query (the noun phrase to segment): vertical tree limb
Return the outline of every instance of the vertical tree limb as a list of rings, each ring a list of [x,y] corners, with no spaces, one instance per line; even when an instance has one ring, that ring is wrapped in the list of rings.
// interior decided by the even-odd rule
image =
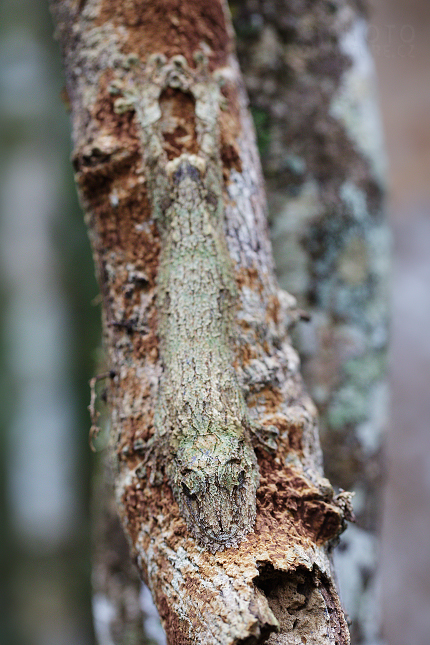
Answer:
[[[170,643],[236,644],[241,643],[349,643],[349,634],[333,580],[329,552],[349,513],[348,496],[335,497],[329,482],[323,478],[315,408],[303,389],[297,354],[289,343],[288,328],[299,316],[293,297],[278,290],[267,232],[265,196],[247,101],[233,49],[231,31],[225,5],[218,0],[193,2],[89,0],[84,4],[66,0],[52,3],[59,37],[64,53],[68,92],[72,106],[75,172],[89,230],[103,299],[105,343],[112,377],[108,394],[116,469],[116,492],[121,518],[141,573],[152,592]],[[260,475],[255,528],[237,547],[212,553],[193,538],[173,497],[166,475],[170,465],[164,462],[164,480],[157,486],[154,460],[143,461],[139,451],[154,435],[154,418],[162,369],[158,341],[160,312],[157,291],[161,238],[156,209],[167,211],[170,205],[157,202],[164,171],[153,162],[151,127],[162,133],[163,154],[173,161],[183,154],[194,155],[193,141],[199,141],[198,154],[204,144],[204,132],[193,138],[193,119],[215,123],[220,137],[206,155],[222,159],[225,239],[234,268],[237,295],[231,342],[233,365],[252,420],[280,434],[275,454],[256,447]],[[179,64],[177,91],[171,79],[161,95],[154,78]],[[221,108],[217,114],[207,101],[215,81],[220,88]],[[206,82],[197,65],[206,57],[208,61]],[[189,78],[194,103],[184,89],[184,79]],[[216,173],[210,163],[200,174]]]
[[[239,59],[255,117],[260,127],[260,148],[267,187],[274,254],[280,285],[295,295],[300,306],[311,313],[311,322],[301,327],[295,337],[302,361],[302,373],[307,387],[318,408],[326,472],[333,484],[357,492],[354,508],[358,521],[344,537],[342,551],[338,551],[340,584],[351,622],[351,636],[354,643],[372,643],[380,637],[376,581],[378,560],[376,543],[380,517],[381,466],[381,440],[387,421],[386,354],[389,316],[388,285],[390,254],[390,233],[384,211],[384,152],[377,103],[376,76],[367,39],[367,3],[344,0],[335,3],[279,0],[269,3],[258,0],[231,1],[238,41]]]

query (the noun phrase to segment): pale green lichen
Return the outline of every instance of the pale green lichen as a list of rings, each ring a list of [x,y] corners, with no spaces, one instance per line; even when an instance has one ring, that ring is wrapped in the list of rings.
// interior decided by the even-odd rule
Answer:
[[[277,259],[277,267],[282,288],[297,295],[305,294],[308,290],[310,281],[308,251],[303,247],[301,231],[321,213],[321,201],[317,181],[310,180],[303,184],[298,195],[284,200],[283,206],[272,225],[271,234],[274,254]]]
[[[342,122],[351,140],[371,164],[374,174],[381,186],[385,186],[386,168],[386,160],[383,153],[382,129],[379,112],[375,101],[376,89],[376,78],[374,64],[367,43],[367,22],[363,19],[357,19],[352,25],[351,29],[344,33],[340,41],[340,48],[351,60],[352,64],[344,73],[340,87],[332,101],[330,109],[331,115]]]
[[[368,218],[367,200],[365,192],[356,186],[350,181],[345,181],[340,188],[339,194],[341,198],[353,214],[357,221],[362,222]]]
[[[346,374],[358,387],[363,388],[369,387],[370,384],[380,378],[382,374],[386,371],[386,358],[385,353],[371,353],[360,357],[352,359],[344,363],[343,369]]]
[[[327,415],[330,426],[335,430],[340,429],[350,424],[354,425],[367,419],[369,409],[367,396],[357,388],[354,384],[350,383],[345,385],[338,390],[333,396],[327,411]]]

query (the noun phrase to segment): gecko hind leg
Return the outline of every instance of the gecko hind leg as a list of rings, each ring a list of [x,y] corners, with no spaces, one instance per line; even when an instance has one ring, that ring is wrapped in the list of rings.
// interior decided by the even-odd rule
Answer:
[[[136,453],[143,456],[143,460],[136,470],[136,472],[140,478],[146,475],[146,466],[151,465],[151,472],[149,478],[150,485],[155,486],[161,485],[163,481],[163,471],[160,446],[159,438],[154,435],[145,443],[142,439],[138,439],[133,443],[133,448]]]

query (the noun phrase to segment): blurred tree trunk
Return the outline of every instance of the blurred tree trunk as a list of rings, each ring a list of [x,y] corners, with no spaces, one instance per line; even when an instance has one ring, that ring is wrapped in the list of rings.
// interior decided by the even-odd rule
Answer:
[[[88,449],[88,420],[85,408],[89,378],[94,369],[92,352],[100,331],[99,315],[89,303],[97,290],[88,240],[70,173],[70,128],[60,96],[63,83],[58,48],[52,39],[52,26],[47,3],[22,0],[16,3],[2,3],[0,11],[0,357],[1,390],[0,413],[0,504],[1,510],[0,545],[2,604],[0,643],[16,645],[92,643],[89,532],[89,505],[90,455]]]
[[[387,419],[386,358],[388,315],[387,287],[390,255],[390,237],[384,213],[384,159],[373,64],[366,40],[367,17],[365,3],[345,0],[335,2],[274,0],[232,0],[231,4],[238,43],[238,53],[259,137],[259,145],[268,193],[271,230],[277,274],[282,286],[298,298],[299,305],[311,313],[311,323],[302,323],[294,339],[301,355],[304,380],[318,408],[326,473],[336,486],[355,491],[354,510],[358,521],[342,539],[342,547],[335,554],[342,598],[352,623],[351,636],[353,643],[376,643],[380,637],[376,576],[381,484],[381,436]]]
[[[224,2],[169,1],[124,3],[113,0],[59,0],[52,3],[65,61],[67,87],[72,110],[76,175],[90,233],[102,296],[105,342],[110,372],[108,396],[111,413],[116,495],[121,518],[141,575],[150,587],[170,643],[280,643],[301,642],[338,645],[349,644],[349,636],[331,571],[331,549],[349,514],[347,495],[334,496],[330,483],[323,478],[315,409],[303,388],[298,361],[286,331],[301,316],[293,298],[277,288],[265,220],[266,205],[252,126],[231,40],[231,30]],[[153,436],[153,416],[162,369],[157,336],[156,279],[161,238],[154,209],[171,207],[157,195],[166,172],[150,156],[159,145],[172,163],[185,153],[201,176],[217,176],[219,162],[225,182],[219,194],[207,191],[208,204],[221,200],[224,208],[224,235],[234,266],[238,297],[234,323],[234,365],[252,418],[280,432],[276,454],[257,449],[260,474],[255,529],[236,548],[212,554],[192,539],[166,481],[155,487],[139,458],[139,447]],[[210,101],[221,93],[216,105]]]

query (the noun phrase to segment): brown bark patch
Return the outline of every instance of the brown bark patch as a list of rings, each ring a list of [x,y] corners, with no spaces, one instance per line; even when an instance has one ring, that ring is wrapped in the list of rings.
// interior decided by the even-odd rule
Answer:
[[[158,233],[155,226],[142,227],[143,223],[147,221],[150,210],[150,205],[144,185],[139,184],[126,193],[124,201],[116,206],[112,206],[111,199],[112,191],[102,206],[97,209],[95,215],[98,219],[98,230],[100,237],[100,241],[105,253],[113,249],[123,252],[127,256],[127,260],[134,262],[136,266],[144,266],[149,285],[153,284],[158,265],[159,244]]]
[[[239,365],[242,367],[246,367],[253,359],[257,358],[259,354],[256,347],[249,344],[245,344],[238,346],[237,354],[237,358],[232,365],[237,369]]]
[[[144,335],[138,334],[133,338],[133,344],[134,348],[133,352],[137,359],[142,359],[150,357],[152,363],[156,363],[159,355],[158,340],[155,330],[151,330],[149,333]]]
[[[284,437],[287,436],[287,441],[285,446],[283,440],[279,450],[286,453],[294,451],[301,455],[303,451],[303,447],[302,442],[304,421],[296,420],[298,421],[292,421],[283,414],[275,414],[271,415],[266,415],[263,421],[263,425],[268,426],[272,425],[276,427],[279,432],[280,437]]]
[[[303,450],[302,440],[303,434],[303,423],[288,423],[288,437],[289,449],[298,453],[302,454]]]
[[[272,320],[276,324],[278,324],[280,319],[280,302],[278,296],[270,295],[268,301],[266,317],[266,322],[268,323]]]
[[[242,267],[237,271],[236,276],[236,281],[239,289],[242,289],[243,287],[247,287],[252,290],[256,291],[261,295],[263,291],[263,285],[261,277],[257,267],[253,266],[247,267]]]
[[[221,129],[221,158],[223,166],[223,172],[224,180],[228,180],[228,176],[231,169],[235,169],[238,173],[242,173],[242,165],[237,144],[232,136],[227,132]]]
[[[221,93],[225,100],[225,103],[221,103],[221,108],[219,118],[221,152],[221,156],[223,167],[224,180],[228,181],[230,170],[234,169],[241,174],[242,166],[239,147],[237,140],[241,132],[242,127],[240,117],[237,87],[230,83],[226,83],[221,89]]]
[[[73,160],[76,172],[76,178],[83,197],[93,208],[97,208],[106,196],[117,187],[122,193],[131,179],[135,181],[134,175],[140,163],[140,157],[137,147],[129,147],[126,151],[118,146],[115,150],[100,150],[95,143],[76,153]],[[141,193],[146,196],[146,191],[141,184]],[[149,214],[146,209],[146,219]],[[138,190],[137,185],[133,188]]]
[[[150,431],[147,424],[147,415],[149,411],[147,411],[144,418],[142,414],[132,417],[128,417],[121,428],[121,437],[116,447],[116,451],[120,460],[126,451],[128,466],[132,468],[136,467],[141,459],[141,458],[133,452],[130,457],[129,455],[132,445],[137,437],[148,440],[150,436]],[[142,433],[142,419],[145,418],[145,429]]]
[[[247,399],[247,403],[250,408],[260,406],[264,406],[265,414],[272,413],[276,413],[279,409],[283,402],[283,395],[280,389],[272,387],[265,387],[256,393],[250,395]]]
[[[118,96],[110,94],[109,89],[110,85],[115,78],[115,74],[112,69],[108,69],[100,75],[98,96],[91,111],[91,117],[99,126],[102,131],[113,135],[117,138],[118,142],[136,147],[140,144],[133,110],[127,111],[121,114],[114,111],[114,103]]]
[[[164,531],[168,532],[169,536],[167,543],[170,548],[175,549],[178,542],[183,543],[185,537],[189,534],[185,521],[180,514],[178,505],[174,499],[172,491],[166,480],[160,485],[149,485],[148,481],[151,470],[155,464],[149,464],[136,477],[131,485],[126,488],[122,499],[127,519],[127,527],[134,544],[141,530],[142,524],[149,527],[143,538],[148,542],[142,546],[147,551],[152,536]],[[158,518],[163,518],[161,527]]]
[[[77,171],[76,177],[83,197],[92,215],[97,221],[96,229],[100,247],[104,253],[121,250],[125,255],[126,261],[140,262],[146,273],[149,282],[154,282],[159,251],[158,234],[154,225],[145,228],[141,225],[151,218],[151,209],[141,171],[142,164],[139,138],[137,132],[134,112],[116,114],[113,107],[114,98],[108,93],[108,87],[112,77],[112,72],[108,71],[100,77],[98,98],[92,110],[92,117],[95,127],[92,141],[77,151],[74,157],[74,164]]]
[[[343,525],[342,514],[338,507],[323,498],[319,490],[306,478],[291,468],[287,468],[280,462],[259,451],[260,486],[257,492],[258,508],[256,531],[267,531],[268,525],[272,527],[274,519],[279,526],[286,527],[291,537],[294,533],[298,540],[308,539],[317,544],[322,544],[334,538],[341,532]]]
[[[165,630],[168,643],[173,643],[176,645],[189,645],[190,640],[189,637],[189,624],[186,622],[181,620],[175,612],[170,608],[171,600],[163,596],[163,597],[157,599],[157,608]]]
[[[168,88],[161,94],[159,102],[162,115],[160,125],[164,140],[164,148],[170,161],[184,152],[194,154],[198,154],[199,148],[197,141],[196,125],[195,120],[195,100],[191,95],[179,90],[171,88]]]
[[[128,37],[124,40],[122,49],[125,54],[137,54],[144,62],[150,54],[162,53],[168,57],[179,54],[185,56],[190,66],[194,66],[193,53],[204,47],[209,59],[209,65],[212,70],[225,64],[231,49],[222,3],[218,0],[157,0],[157,2],[150,2],[139,0],[126,0],[120,3],[115,0],[102,0],[99,14],[96,24],[101,25],[110,21],[116,26],[126,26]]]

